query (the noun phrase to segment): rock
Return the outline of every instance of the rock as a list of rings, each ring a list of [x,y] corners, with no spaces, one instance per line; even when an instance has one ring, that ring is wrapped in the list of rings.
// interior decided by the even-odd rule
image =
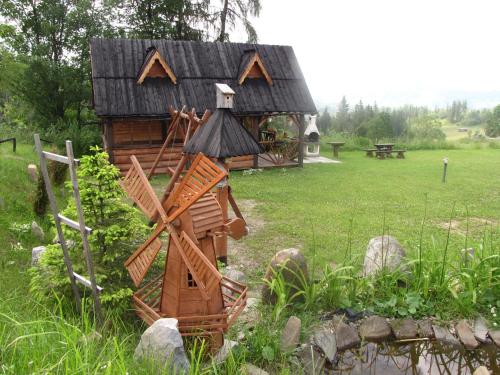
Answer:
[[[242,271],[238,270],[231,266],[226,266],[228,267],[225,267],[223,272],[224,276],[228,277],[228,278],[241,283],[245,283],[246,281],[246,277],[244,273]]]
[[[299,360],[304,370],[304,374],[312,375],[316,375],[321,374],[325,365],[326,359],[311,345],[303,345],[300,349],[298,355]]]
[[[426,319],[418,322],[418,329],[419,337],[422,338],[428,338],[430,339],[435,337],[434,332],[432,327],[432,323],[430,320]]]
[[[38,178],[38,173],[37,166],[34,164],[29,164],[27,169],[28,173],[28,174],[30,178],[33,182],[36,182]]]
[[[342,351],[353,348],[359,346],[361,341],[357,331],[355,328],[343,322],[339,322],[334,328],[337,347],[337,351]]]
[[[36,266],[38,263],[43,253],[45,252],[46,248],[45,246],[37,246],[32,249],[32,255],[31,266]]]
[[[363,273],[364,276],[370,276],[375,274],[382,269],[385,268],[391,271],[398,269],[402,264],[406,256],[405,251],[399,243],[394,237],[385,235],[373,238],[369,242],[364,260]]]
[[[488,369],[484,366],[480,366],[474,371],[473,375],[490,375],[490,373]]]
[[[276,273],[281,272],[281,273],[286,284],[290,286],[288,298],[294,295],[297,291],[301,289],[302,283],[301,276],[308,278],[308,270],[306,261],[302,253],[298,249],[292,248],[282,250],[275,254],[271,261],[264,278],[268,282],[275,278]],[[267,282],[266,282],[262,289],[262,299],[263,303],[272,304],[276,304],[276,295],[271,290]]]
[[[33,221],[31,225],[31,232],[35,237],[41,241],[43,241],[45,236],[43,229],[38,225],[36,221]]]
[[[324,354],[326,358],[329,362],[333,362],[337,351],[337,347],[335,335],[327,329],[323,329],[316,332],[313,337],[313,342]]]
[[[496,346],[500,348],[500,331],[491,331],[491,330],[487,333],[489,333],[489,337],[492,339]]]
[[[282,332],[280,343],[280,349],[285,352],[290,351],[296,348],[300,341],[301,324],[301,320],[295,316],[291,316],[288,320]]]
[[[224,362],[226,360],[230,353],[238,344],[237,342],[229,340],[224,340],[224,344],[223,345],[215,355],[213,359],[216,364],[220,364]]]
[[[391,336],[392,331],[389,325],[385,319],[379,316],[371,316],[364,320],[359,328],[359,332],[362,338],[371,341],[381,341]]]
[[[479,342],[475,339],[474,334],[472,330],[465,320],[461,320],[456,326],[455,329],[458,336],[460,340],[464,345],[467,349],[475,349],[479,346]]]
[[[485,319],[481,316],[480,316],[475,319],[474,324],[474,335],[477,340],[482,343],[487,343],[489,342],[488,337],[488,332],[487,323]]]
[[[243,364],[240,369],[240,373],[243,375],[269,375],[269,373],[268,372],[257,367],[251,364]]]
[[[436,340],[442,344],[443,344],[457,348],[461,346],[459,340],[453,335],[452,335],[448,329],[436,325],[432,325],[433,329]]]
[[[417,337],[417,327],[415,323],[412,319],[405,319],[401,320],[393,320],[389,323],[391,327],[395,337],[398,340],[402,340],[413,339]]]
[[[134,357],[137,360],[148,358],[155,360],[166,366],[175,373],[184,373],[189,371],[189,362],[184,350],[182,338],[178,330],[178,320],[171,318],[164,318],[156,321],[142,334],[141,339],[135,350]]]
[[[229,266],[224,269],[223,275],[236,282],[240,283],[245,284],[246,280],[246,277],[244,273],[236,269],[232,268]],[[224,292],[228,294],[232,295],[236,294],[231,290],[227,288],[223,287],[222,287]],[[231,286],[237,288],[238,286],[233,283],[229,282],[226,282]]]

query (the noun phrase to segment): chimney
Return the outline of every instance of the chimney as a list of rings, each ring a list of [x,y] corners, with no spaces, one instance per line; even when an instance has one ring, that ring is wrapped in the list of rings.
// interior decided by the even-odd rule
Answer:
[[[217,83],[215,84],[216,88],[216,108],[229,108],[229,109],[233,107],[233,97],[235,93],[227,84],[223,84]]]

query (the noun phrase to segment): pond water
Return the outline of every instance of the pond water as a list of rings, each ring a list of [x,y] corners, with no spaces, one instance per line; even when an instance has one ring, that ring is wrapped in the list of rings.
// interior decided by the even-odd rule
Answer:
[[[473,351],[441,345],[435,342],[422,341],[403,345],[386,344],[382,343],[378,344],[370,343],[359,349],[348,350],[340,354],[338,362],[327,370],[328,374],[343,375],[470,375],[481,365],[487,367],[493,375],[500,375],[500,351],[492,344]]]

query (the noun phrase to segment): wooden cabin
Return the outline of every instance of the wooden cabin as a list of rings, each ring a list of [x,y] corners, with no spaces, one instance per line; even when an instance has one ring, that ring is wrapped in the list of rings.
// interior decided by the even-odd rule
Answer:
[[[275,166],[293,166],[302,164],[302,140],[305,127],[303,115],[316,113],[316,109],[292,47],[286,46],[232,43],[156,40],[106,39],[92,39],[91,44],[93,99],[95,111],[101,120],[104,146],[112,161],[123,172],[131,168],[130,156],[135,154],[144,169],[150,168],[167,136],[173,109],[180,110],[185,106],[190,112],[192,107],[200,118],[207,109],[213,112],[216,108],[215,83],[226,83],[236,92],[233,113],[263,146],[266,152],[256,156],[246,156],[233,159],[230,165],[231,169],[259,168]],[[262,131],[269,118],[277,115],[287,115],[296,128],[296,137],[279,140],[272,131]],[[156,172],[163,173],[179,161],[183,144],[183,134],[176,134],[175,141],[162,156]]]

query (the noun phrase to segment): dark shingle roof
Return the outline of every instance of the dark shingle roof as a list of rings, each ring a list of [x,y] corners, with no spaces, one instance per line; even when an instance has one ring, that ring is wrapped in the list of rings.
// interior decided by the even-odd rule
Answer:
[[[224,158],[248,155],[253,155],[261,153],[262,151],[258,143],[250,133],[232,113],[230,109],[217,109],[209,118],[207,122],[198,129],[193,136],[184,147],[183,151],[190,154],[196,154],[201,152],[207,156],[217,158]]]
[[[233,113],[240,115],[278,112],[315,113],[316,109],[292,48],[288,46],[279,46],[232,43],[154,40],[106,39],[93,39],[91,43],[92,73],[95,112],[100,116],[168,116],[168,105],[179,108],[185,105],[189,108],[193,107],[201,114],[205,109],[216,110],[214,83],[227,83],[235,92]],[[167,79],[148,78],[139,86],[136,81],[138,73],[145,60],[148,48],[155,46],[177,77],[177,86]],[[262,79],[249,79],[241,86],[237,83],[241,65],[248,56],[248,50],[257,50],[273,81],[272,86]]]

